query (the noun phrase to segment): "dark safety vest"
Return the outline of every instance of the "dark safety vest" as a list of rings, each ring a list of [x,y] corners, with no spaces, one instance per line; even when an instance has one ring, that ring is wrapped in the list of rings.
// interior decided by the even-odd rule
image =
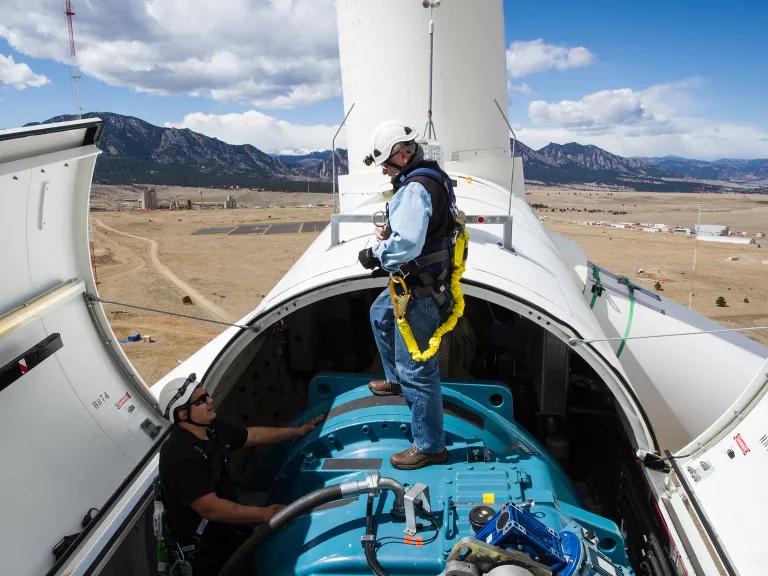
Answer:
[[[392,182],[396,193],[410,182],[417,182],[423,186],[430,195],[432,211],[428,224],[424,245],[419,255],[413,260],[401,266],[401,270],[406,276],[409,286],[414,286],[409,277],[418,279],[421,285],[434,290],[441,290],[437,284],[444,284],[451,267],[451,251],[456,228],[454,218],[455,196],[451,179],[435,161],[424,160],[394,176]]]

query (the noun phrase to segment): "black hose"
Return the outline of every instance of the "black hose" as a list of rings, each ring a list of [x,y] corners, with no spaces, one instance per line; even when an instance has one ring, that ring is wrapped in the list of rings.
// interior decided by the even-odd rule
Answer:
[[[373,495],[369,493],[366,508],[366,531],[363,544],[364,552],[367,563],[373,574],[377,576],[389,576],[380,564],[376,555],[376,545],[375,535],[376,533],[375,518],[373,514]]]
[[[341,485],[337,484],[320,489],[303,496],[290,504],[276,514],[266,523],[258,527],[248,539],[240,545],[219,572],[219,576],[240,576],[244,567],[252,556],[256,549],[273,535],[277,531],[295,518],[316,507],[326,503],[342,499]]]
[[[673,576],[672,570],[669,566],[667,560],[668,556],[663,549],[655,534],[652,533],[648,535],[648,542],[650,543],[653,553],[660,565],[660,573],[663,576]]]
[[[435,540],[441,529],[439,522],[433,513],[429,513],[423,510],[421,510],[419,514],[420,517],[429,521],[432,525],[435,534],[434,536]]]
[[[375,542],[367,543],[364,546],[364,552],[367,563],[373,574],[377,576],[388,576],[388,574],[379,563],[377,557],[376,558]]]

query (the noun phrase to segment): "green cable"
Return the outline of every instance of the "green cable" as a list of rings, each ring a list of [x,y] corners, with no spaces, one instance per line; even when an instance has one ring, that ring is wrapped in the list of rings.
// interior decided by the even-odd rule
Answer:
[[[619,282],[627,286],[629,296],[630,304],[627,324],[620,344],[616,352],[617,358],[620,356],[623,351],[632,326],[635,299],[634,294],[634,287],[627,277],[620,277]]]
[[[590,309],[593,309],[598,298],[603,289],[600,278],[599,269],[593,265],[593,276],[594,280],[593,293],[592,299],[590,305]]]
[[[164,538],[156,538],[157,548],[157,574],[160,576],[166,576],[168,573],[168,552]]]

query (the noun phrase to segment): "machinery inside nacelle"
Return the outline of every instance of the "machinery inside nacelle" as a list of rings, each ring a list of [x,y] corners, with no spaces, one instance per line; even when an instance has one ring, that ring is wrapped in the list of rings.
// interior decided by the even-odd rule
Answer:
[[[588,365],[542,327],[508,309],[468,296],[465,317],[446,343],[441,354],[445,431],[450,457],[448,463],[407,472],[390,467],[389,456],[410,446],[410,411],[401,396],[377,397],[370,394],[365,383],[381,373],[366,310],[376,292],[366,291],[336,296],[296,310],[271,326],[247,346],[216,386],[220,417],[245,424],[278,425],[327,413],[326,423],[298,443],[240,457],[234,465],[246,501],[289,503],[336,485],[374,485],[379,477],[402,484],[409,515],[397,510],[395,493],[375,489],[340,497],[289,520],[249,553],[248,573],[269,574],[438,574],[449,567],[455,576],[480,574],[509,575],[630,574],[634,563],[642,562],[653,521],[636,505],[644,497],[625,432],[610,393]]]

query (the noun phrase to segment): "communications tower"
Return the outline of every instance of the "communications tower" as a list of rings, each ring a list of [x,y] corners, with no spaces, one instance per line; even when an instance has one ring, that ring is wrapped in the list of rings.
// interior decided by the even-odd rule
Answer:
[[[77,61],[73,23],[73,17],[75,13],[73,9],[71,0],[65,0],[65,11],[67,18],[67,23],[69,43],[69,51],[71,71],[71,81],[73,96],[75,107],[75,114],[78,119],[81,118],[82,108],[81,108],[78,82],[80,78],[79,70]]]

